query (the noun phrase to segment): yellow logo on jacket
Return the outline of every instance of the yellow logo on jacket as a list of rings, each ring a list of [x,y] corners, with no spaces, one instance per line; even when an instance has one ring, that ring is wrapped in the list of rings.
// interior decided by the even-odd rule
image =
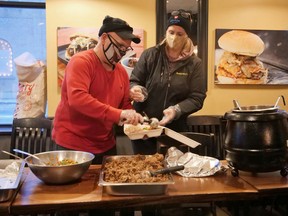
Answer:
[[[176,72],[176,75],[183,76],[188,76],[188,73],[186,72]]]

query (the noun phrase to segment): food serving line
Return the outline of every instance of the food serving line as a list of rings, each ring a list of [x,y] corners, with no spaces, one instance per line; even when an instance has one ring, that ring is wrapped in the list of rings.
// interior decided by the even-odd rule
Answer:
[[[161,160],[171,168],[177,166],[183,167],[164,182],[146,182],[118,183],[103,178],[108,176],[104,168],[107,168],[108,163],[121,158],[121,164],[123,158],[117,156],[106,157],[102,165],[90,165],[94,155],[86,152],[61,151],[47,152],[32,155],[25,159],[28,166],[21,177],[21,183],[9,201],[0,204],[0,215],[19,214],[52,213],[59,211],[85,211],[91,209],[105,209],[109,208],[117,210],[126,207],[138,209],[149,206],[164,208],[183,203],[191,203],[225,201],[251,201],[268,197],[274,200],[279,197],[288,196],[288,182],[286,162],[287,145],[286,147],[288,123],[286,118],[287,114],[280,110],[276,106],[245,110],[243,106],[227,113],[227,132],[231,133],[225,141],[226,160],[220,161],[214,158],[196,155],[190,152],[183,153],[174,147],[169,148],[165,157],[165,161]],[[241,142],[237,139],[230,139],[237,130],[232,130],[234,125],[245,128],[251,124],[259,123],[260,126],[264,120],[268,129],[275,128],[270,125],[282,123],[285,130],[281,131],[281,140],[268,140],[259,135],[251,144],[251,136],[247,135],[247,139]],[[128,128],[124,124],[124,132],[131,139],[140,139],[146,137],[158,136],[163,133],[193,148],[200,144],[170,129],[160,126],[152,130],[146,130],[146,125]],[[56,161],[65,158],[77,161],[75,165],[59,167],[42,165],[38,161],[51,161],[51,154]],[[77,177],[73,177],[70,166],[82,170]],[[65,171],[69,178],[65,182],[61,183]],[[119,166],[112,166],[117,168],[111,172],[114,178]],[[48,169],[52,170],[48,180],[46,174]],[[278,133],[273,130],[269,130],[271,136]],[[149,169],[149,178],[155,170]],[[55,182],[56,175],[60,181]],[[85,169],[80,168],[86,163]],[[273,153],[277,151],[277,157]],[[272,160],[266,160],[269,156]],[[141,158],[146,156],[142,154]]]
[[[81,179],[81,181],[72,184],[62,185],[47,185],[37,178],[30,170],[26,169],[22,185],[15,198],[11,203],[10,208],[10,214],[25,214],[49,212],[54,212],[58,210],[82,210],[102,208],[140,207],[150,205],[175,204],[186,202],[192,202],[220,200],[226,200],[227,198],[238,199],[255,198],[257,194],[257,190],[241,179],[237,179],[228,173],[220,173],[212,177],[202,178],[184,178],[176,175],[172,175],[175,182],[173,185],[168,185],[166,193],[162,195],[144,196],[116,196],[110,195],[105,192],[105,188],[98,185],[101,167],[97,165],[91,165],[89,169]]]
[[[62,185],[47,185],[40,180],[26,167],[20,188],[17,193],[10,201],[0,204],[0,209],[1,215],[19,214],[47,213],[56,211],[75,210],[84,211],[89,209],[106,208],[118,209],[125,207],[134,207],[139,210],[142,207],[152,205],[162,207],[166,205],[185,203],[243,200],[254,200],[264,196],[288,195],[288,181],[287,177],[282,177],[278,171],[254,175],[241,171],[239,177],[235,177],[229,172],[219,171],[213,176],[197,178],[188,178],[173,174],[174,184],[168,185],[166,192],[159,195],[115,196],[107,194],[104,187],[98,185],[101,167],[98,165],[91,165],[87,172],[83,175],[80,181],[74,183]],[[226,161],[221,161],[224,165]]]

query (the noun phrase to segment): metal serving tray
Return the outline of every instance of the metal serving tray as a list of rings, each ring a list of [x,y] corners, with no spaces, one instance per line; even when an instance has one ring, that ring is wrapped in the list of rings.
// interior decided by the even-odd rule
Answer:
[[[3,159],[5,160],[0,160],[0,169],[5,169],[6,167],[16,161],[19,166],[19,171],[17,176],[13,182],[7,186],[6,187],[4,183],[2,186],[1,182],[7,181],[8,180],[4,177],[2,177],[0,176],[0,202],[4,202],[9,200],[16,191],[18,189],[25,165],[25,161],[24,160],[8,159]]]
[[[101,169],[99,180],[99,186],[103,186],[106,192],[111,195],[121,196],[134,195],[156,195],[163,194],[166,192],[168,184],[173,184],[175,183],[171,174],[169,174],[169,180],[164,182],[141,183],[118,183],[108,182],[104,181],[104,168],[106,163],[112,160],[119,159],[117,158],[124,157],[132,157],[136,155],[126,156],[128,155],[118,155],[116,156],[108,156],[104,157]]]

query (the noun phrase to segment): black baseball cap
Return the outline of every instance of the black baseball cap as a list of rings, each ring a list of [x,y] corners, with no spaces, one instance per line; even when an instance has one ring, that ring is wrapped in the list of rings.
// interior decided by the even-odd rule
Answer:
[[[141,42],[141,39],[137,36],[133,34],[133,28],[125,21],[119,18],[114,18],[110,16],[107,15],[104,19],[103,22],[103,24],[100,29],[98,35],[101,36],[104,32],[106,33],[110,32],[114,32],[119,36],[124,39],[132,40],[133,42],[137,44]]]

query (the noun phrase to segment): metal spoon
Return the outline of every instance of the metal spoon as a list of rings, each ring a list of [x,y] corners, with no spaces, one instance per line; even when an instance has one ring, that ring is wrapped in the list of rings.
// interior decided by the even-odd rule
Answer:
[[[17,149],[13,149],[13,151],[19,153],[24,154],[30,156],[34,158],[40,162],[40,165],[46,165],[40,158],[34,155],[24,151]]]
[[[144,116],[144,122],[150,123],[149,124],[152,129],[157,129],[159,125],[159,120],[156,118],[152,118],[150,119],[147,114],[143,111],[142,113]]]
[[[156,118],[146,119],[144,116],[144,122],[150,123],[149,124],[152,130],[153,129],[157,129],[159,125],[159,120]]]

